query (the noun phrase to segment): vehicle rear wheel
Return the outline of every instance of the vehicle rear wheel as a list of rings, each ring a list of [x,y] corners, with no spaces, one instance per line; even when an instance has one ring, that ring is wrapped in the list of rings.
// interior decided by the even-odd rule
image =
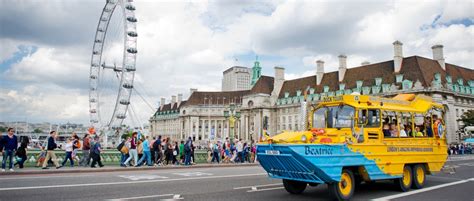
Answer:
[[[421,164],[418,164],[413,167],[413,181],[412,188],[416,189],[420,189],[424,187],[425,182],[426,178],[426,171],[425,166]]]
[[[398,186],[400,191],[404,192],[409,191],[413,181],[413,174],[411,166],[405,165],[403,172],[402,177],[394,180],[394,183]]]
[[[355,181],[354,176],[351,170],[347,169],[342,170],[341,179],[339,182],[331,183],[333,184],[328,184],[329,190],[330,190],[333,197],[338,200],[348,200],[353,196],[355,188]]]
[[[307,184],[308,183],[297,181],[283,179],[283,184],[286,191],[291,194],[299,194],[303,193],[306,188]]]

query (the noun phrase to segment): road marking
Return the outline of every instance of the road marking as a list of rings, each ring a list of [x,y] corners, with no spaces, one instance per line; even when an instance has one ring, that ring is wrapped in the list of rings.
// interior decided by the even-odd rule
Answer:
[[[272,184],[258,185],[250,186],[238,187],[232,188],[235,190],[244,189],[248,188],[253,189],[254,187],[258,188],[256,187],[262,187],[275,186],[282,185],[282,183],[276,183]]]
[[[474,178],[469,178],[471,179],[467,179],[459,181],[443,184],[426,188],[418,190],[416,190],[399,194],[373,199],[373,201],[378,201],[389,200],[393,199],[407,196],[425,192],[442,188],[446,187],[460,184],[465,183],[472,181],[474,181]]]
[[[232,175],[214,176],[187,178],[165,179],[154,180],[136,181],[118,182],[100,183],[96,183],[76,184],[56,185],[44,186],[40,186],[20,187],[16,187],[0,188],[0,191],[19,190],[37,189],[52,188],[56,188],[77,187],[92,186],[113,185],[135,184],[142,183],[167,182],[168,181],[181,181],[209,179],[226,178],[240,177],[261,176],[265,176],[268,174],[266,173],[261,173],[257,174],[250,174]]]
[[[183,176],[187,177],[196,176],[209,176],[214,175],[210,173],[196,172],[184,172],[182,173],[172,173],[175,175]]]
[[[284,187],[275,187],[273,188],[258,189],[254,189],[247,191],[248,193],[255,192],[268,191],[273,190],[277,190],[284,189]]]
[[[143,196],[133,197],[123,198],[107,199],[110,201],[128,200],[143,199],[148,198],[163,197],[174,196],[174,194],[163,194],[161,195],[155,195]]]
[[[142,180],[146,180],[163,179],[167,179],[168,177],[156,175],[148,174],[140,174],[138,175],[119,175],[117,176],[123,178],[128,179],[134,181]]]

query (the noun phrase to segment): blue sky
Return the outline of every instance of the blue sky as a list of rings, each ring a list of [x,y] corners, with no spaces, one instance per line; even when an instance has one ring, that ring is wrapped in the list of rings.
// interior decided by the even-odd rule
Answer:
[[[419,55],[428,58],[432,58],[431,45],[444,44],[446,62],[474,69],[474,2],[468,0],[452,1],[351,1],[347,0],[325,1],[254,1],[250,0],[206,1],[157,1],[135,0],[138,38],[137,70],[135,79],[149,103],[156,104],[162,96],[169,102],[171,96],[182,92],[187,99],[190,87],[200,90],[220,90],[223,71],[233,65],[252,66],[257,54],[265,75],[273,76],[273,66],[285,67],[285,78],[291,79],[315,74],[315,60],[325,60],[325,72],[337,70],[338,63],[337,56],[341,54],[347,55],[348,68],[357,67],[364,61],[375,63],[393,59],[393,41],[399,40],[404,43],[403,50],[405,56]],[[19,1],[7,0],[9,6],[0,7],[0,42],[2,49],[0,53],[0,121],[22,120],[26,117],[33,122],[68,122],[88,123],[89,72],[93,40],[104,1],[82,0],[58,1]],[[144,123],[153,112],[146,103],[134,96],[135,108]],[[109,45],[110,50],[120,57],[121,47]],[[119,36],[123,32],[117,27],[109,34]]]

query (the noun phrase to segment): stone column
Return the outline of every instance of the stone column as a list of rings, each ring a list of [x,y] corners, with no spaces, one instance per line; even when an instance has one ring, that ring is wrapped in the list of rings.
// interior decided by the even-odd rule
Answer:
[[[457,142],[456,131],[457,122],[456,119],[457,119],[455,111],[455,102],[454,97],[450,96],[447,96],[447,101],[446,99],[445,106],[446,104],[448,108],[446,112],[446,129],[447,133],[446,135],[447,141],[448,143]]]

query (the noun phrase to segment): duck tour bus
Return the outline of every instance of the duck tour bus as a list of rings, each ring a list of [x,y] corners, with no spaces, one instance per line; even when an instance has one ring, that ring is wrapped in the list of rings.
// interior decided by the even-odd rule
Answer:
[[[327,184],[332,196],[339,200],[349,200],[354,194],[355,186],[363,182],[370,183],[379,180],[393,180],[396,186],[402,191],[423,188],[427,174],[440,172],[447,159],[447,147],[445,126],[443,118],[445,113],[443,106],[432,101],[431,97],[411,94],[400,94],[392,98],[383,98],[356,94],[323,98],[318,105],[311,105],[308,110],[309,114],[303,131],[297,132],[286,132],[270,137],[268,136],[257,145],[257,158],[260,164],[271,178],[282,179],[285,190],[292,194],[301,194],[308,186],[316,186],[323,183]]]

